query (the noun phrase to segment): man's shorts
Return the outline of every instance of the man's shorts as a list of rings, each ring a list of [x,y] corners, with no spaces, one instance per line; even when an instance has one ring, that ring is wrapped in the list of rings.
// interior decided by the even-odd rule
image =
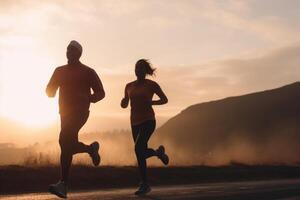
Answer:
[[[72,146],[77,144],[78,142],[78,135],[79,131],[83,126],[86,122],[89,116],[89,111],[85,112],[77,113],[65,115],[61,115],[61,130],[59,138],[59,143],[61,147],[68,147],[66,146],[72,147]]]

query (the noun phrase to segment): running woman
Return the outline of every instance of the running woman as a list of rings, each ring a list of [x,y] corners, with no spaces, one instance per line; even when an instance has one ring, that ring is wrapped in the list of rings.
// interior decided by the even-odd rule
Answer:
[[[169,163],[169,159],[165,152],[165,148],[161,145],[155,150],[151,148],[148,148],[148,142],[155,129],[156,124],[155,115],[152,105],[161,105],[165,104],[169,101],[159,85],[154,81],[150,80],[145,77],[148,75],[153,77],[155,69],[151,67],[151,65],[146,59],[142,59],[137,61],[135,65],[135,70],[136,80],[127,84],[125,88],[125,92],[124,97],[121,102],[121,108],[127,108],[130,100],[131,112],[130,119],[131,123],[132,135],[134,140],[135,146],[135,153],[137,158],[141,181],[140,185],[138,189],[135,193],[137,195],[142,195],[152,191],[147,181],[147,166],[146,159],[154,156],[158,157],[166,166]],[[152,100],[155,93],[159,98],[159,100]]]

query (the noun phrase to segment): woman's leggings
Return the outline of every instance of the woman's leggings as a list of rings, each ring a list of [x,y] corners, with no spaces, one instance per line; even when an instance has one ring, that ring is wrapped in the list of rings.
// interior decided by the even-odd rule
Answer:
[[[142,182],[145,183],[147,182],[147,177],[146,172],[147,168],[146,159],[153,156],[157,156],[157,155],[156,151],[150,148],[148,148],[148,141],[150,138],[155,129],[156,124],[156,120],[149,120],[140,124],[131,126],[132,129],[132,133],[135,144],[135,151],[137,159]]]

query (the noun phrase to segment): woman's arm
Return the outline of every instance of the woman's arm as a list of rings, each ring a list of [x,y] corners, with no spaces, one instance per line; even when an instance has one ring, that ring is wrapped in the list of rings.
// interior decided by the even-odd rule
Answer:
[[[127,108],[129,103],[129,97],[127,92],[128,84],[127,84],[124,91],[124,97],[121,101],[121,107],[123,108]]]
[[[162,90],[160,86],[156,83],[154,89],[154,93],[161,99],[157,100],[152,100],[152,105],[162,105],[168,103],[168,99],[164,92]]]

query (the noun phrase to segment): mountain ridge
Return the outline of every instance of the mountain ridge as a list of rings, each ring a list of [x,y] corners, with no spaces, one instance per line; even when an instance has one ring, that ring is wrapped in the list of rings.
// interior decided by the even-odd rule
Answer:
[[[285,162],[285,156],[288,157],[286,162],[291,163],[299,162],[300,157],[293,152],[300,152],[300,150],[295,141],[300,141],[300,126],[298,125],[300,120],[300,106],[298,102],[300,98],[300,81],[277,88],[248,94],[240,96],[229,97],[219,100],[191,105],[175,116],[170,119],[157,130],[160,136],[159,139],[171,148],[180,149],[182,154],[195,154],[193,159],[197,162],[225,164],[227,162],[236,161],[248,164],[268,164]],[[182,156],[177,162],[191,162]],[[274,147],[279,147],[283,149],[282,152],[272,151]],[[246,152],[243,155],[242,151]]]

